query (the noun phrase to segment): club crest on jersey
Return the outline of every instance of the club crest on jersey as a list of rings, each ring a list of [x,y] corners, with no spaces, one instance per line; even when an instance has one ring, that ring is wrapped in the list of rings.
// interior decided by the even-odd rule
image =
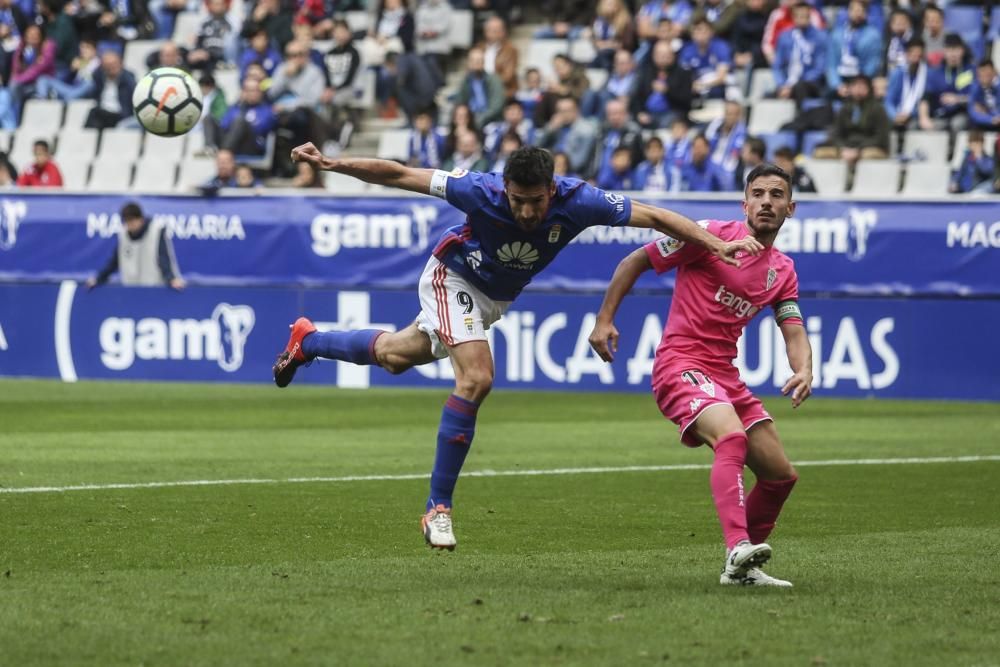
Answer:
[[[456,178],[460,178],[465,176],[469,172],[465,169],[456,167],[450,172],[450,176]]]
[[[770,290],[773,286],[776,280],[777,276],[777,272],[775,268],[772,267],[768,269],[766,280],[766,286],[765,291]]]
[[[716,394],[714,383],[707,375],[700,371],[696,370],[686,370],[681,373],[682,379],[689,384],[698,388],[708,395],[714,398]],[[694,401],[691,402],[693,407]],[[702,399],[694,399],[699,401]]]
[[[667,236],[664,236],[656,241],[656,246],[662,256],[667,257],[677,251],[684,246],[684,242]]]
[[[549,231],[548,240],[549,243],[554,243],[558,242],[561,232],[561,224],[554,224]]]

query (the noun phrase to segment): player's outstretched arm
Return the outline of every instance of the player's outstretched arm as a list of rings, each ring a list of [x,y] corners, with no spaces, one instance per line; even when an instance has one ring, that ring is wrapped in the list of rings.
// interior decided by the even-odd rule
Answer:
[[[805,326],[799,322],[784,322],[779,325],[785,341],[787,358],[794,374],[785,384],[782,388],[782,394],[787,396],[790,391],[793,408],[797,408],[811,395],[812,375],[812,353]]]
[[[621,303],[641,274],[653,267],[644,248],[639,248],[628,255],[618,265],[607,289],[593,329],[589,337],[589,343],[602,359],[607,362],[612,361],[617,350],[619,333],[614,324],[614,317]]]
[[[389,160],[366,158],[350,158],[338,159],[325,157],[313,143],[307,143],[293,149],[291,155],[293,162],[309,162],[317,170],[333,171],[345,174],[369,183],[406,190],[422,194],[429,194],[433,170],[411,168]]]
[[[754,237],[747,237],[738,241],[726,242],[713,235],[688,218],[672,211],[633,201],[629,225],[634,227],[651,228],[678,240],[694,243],[703,246],[726,263],[736,266],[740,264],[734,255],[742,251],[756,256],[764,247]]]

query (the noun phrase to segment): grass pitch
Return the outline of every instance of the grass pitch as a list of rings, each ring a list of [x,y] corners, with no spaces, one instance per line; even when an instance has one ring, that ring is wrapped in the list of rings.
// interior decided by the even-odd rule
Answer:
[[[807,466],[771,541],[776,554],[768,570],[797,584],[791,591],[722,588],[717,583],[722,551],[705,469],[472,478],[460,481],[456,500],[457,552],[432,554],[423,544],[417,524],[427,480],[273,483],[0,494],[0,665],[292,665],[649,665],[1000,665],[1000,511],[1000,461],[930,464]],[[0,489],[89,484],[391,475],[429,472],[443,392],[213,386],[0,381]],[[518,393],[498,391],[483,408],[467,470],[513,470],[709,463],[708,451],[684,449],[648,395]],[[1000,455],[1000,405],[832,400],[818,397],[793,414],[783,398],[767,401],[794,461]]]

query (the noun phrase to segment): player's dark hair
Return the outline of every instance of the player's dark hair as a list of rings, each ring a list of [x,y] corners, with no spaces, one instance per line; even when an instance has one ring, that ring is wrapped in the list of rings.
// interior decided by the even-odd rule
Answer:
[[[746,187],[749,188],[755,180],[763,177],[776,176],[785,181],[788,187],[789,197],[792,192],[792,178],[785,170],[772,163],[764,163],[751,170],[746,179]]]
[[[123,221],[126,220],[144,217],[141,207],[135,202],[128,202],[120,209],[120,216]]]
[[[549,151],[533,146],[524,146],[512,152],[504,168],[503,176],[505,181],[509,181],[524,187],[529,187],[547,185],[552,182],[554,169],[553,158]]]

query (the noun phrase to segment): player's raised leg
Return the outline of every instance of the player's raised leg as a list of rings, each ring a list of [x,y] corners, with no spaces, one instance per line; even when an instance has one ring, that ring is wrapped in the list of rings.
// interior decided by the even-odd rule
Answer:
[[[421,524],[427,543],[434,548],[454,549],[456,543],[451,520],[452,498],[459,475],[469,451],[474,436],[478,408],[492,388],[494,369],[492,355],[487,341],[474,340],[453,346],[448,349],[456,377],[455,391],[448,399],[443,409],[438,435],[434,466],[431,477],[430,492]]]

